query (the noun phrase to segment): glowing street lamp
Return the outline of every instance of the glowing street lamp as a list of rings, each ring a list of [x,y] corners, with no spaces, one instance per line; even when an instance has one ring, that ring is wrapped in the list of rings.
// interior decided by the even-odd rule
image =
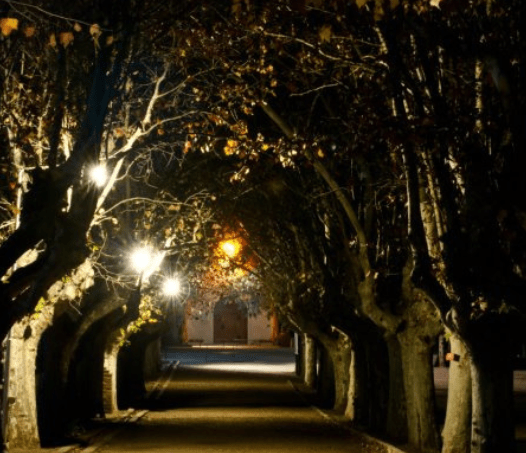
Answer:
[[[163,283],[162,289],[164,295],[170,297],[174,297],[179,295],[181,291],[181,283],[178,278],[173,277],[171,278],[167,278]]]
[[[139,247],[132,252],[130,256],[131,265],[135,271],[139,273],[143,273],[150,265],[152,261],[153,256],[152,249],[148,247]]]
[[[236,256],[239,252],[241,248],[239,242],[232,240],[226,240],[221,243],[220,247],[223,252],[230,258],[232,258]]]
[[[90,168],[89,172],[89,176],[92,182],[98,187],[103,187],[106,183],[108,179],[108,175],[107,170],[105,165],[100,164]]]
[[[142,279],[148,279],[159,267],[165,255],[165,252],[155,252],[152,248],[145,246],[134,249],[130,256],[131,265],[134,270],[140,274]]]

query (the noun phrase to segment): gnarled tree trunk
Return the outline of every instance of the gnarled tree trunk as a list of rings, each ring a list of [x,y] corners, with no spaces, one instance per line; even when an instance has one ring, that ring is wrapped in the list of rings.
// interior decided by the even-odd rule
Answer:
[[[439,438],[435,421],[434,377],[432,363],[432,343],[422,340],[411,328],[398,335],[400,342],[402,358],[402,365],[406,400],[407,404],[407,415],[408,437],[409,444],[418,448],[424,452],[435,453],[439,451]]]
[[[334,404],[333,409],[344,414],[347,406],[347,401],[349,381],[349,368],[351,361],[351,342],[349,337],[342,332],[338,332],[336,339],[323,334],[320,339],[330,356],[334,375]]]

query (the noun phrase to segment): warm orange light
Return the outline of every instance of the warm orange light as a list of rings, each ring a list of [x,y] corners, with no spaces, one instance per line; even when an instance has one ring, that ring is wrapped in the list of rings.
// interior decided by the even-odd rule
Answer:
[[[237,256],[241,248],[241,244],[237,241],[229,240],[225,241],[223,241],[220,246],[221,250],[230,258]]]

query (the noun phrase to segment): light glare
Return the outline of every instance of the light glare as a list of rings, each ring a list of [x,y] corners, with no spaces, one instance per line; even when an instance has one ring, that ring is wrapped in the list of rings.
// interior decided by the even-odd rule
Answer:
[[[153,254],[151,249],[147,247],[141,247],[134,250],[131,255],[131,265],[137,272],[141,273],[145,271],[152,263],[153,259]]]
[[[240,245],[238,243],[231,240],[229,240],[221,243],[221,248],[224,253],[230,258],[235,257],[238,253],[240,249]]]
[[[180,293],[181,287],[180,281],[176,278],[169,278],[164,281],[163,286],[163,291],[164,295],[169,296],[176,296]]]
[[[100,164],[100,165],[93,166],[90,170],[89,173],[90,178],[95,185],[99,187],[103,187],[106,184],[108,177],[107,171],[105,165]]]

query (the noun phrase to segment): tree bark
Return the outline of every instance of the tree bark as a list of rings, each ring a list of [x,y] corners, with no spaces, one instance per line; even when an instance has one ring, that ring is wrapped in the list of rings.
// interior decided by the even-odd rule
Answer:
[[[432,363],[432,344],[421,339],[411,328],[398,335],[400,342],[403,366],[402,366],[407,407],[408,443],[424,452],[435,453],[439,452],[439,438],[435,421],[434,377]]]
[[[386,427],[386,433],[390,439],[401,442],[406,442],[408,434],[407,420],[407,410],[405,396],[404,381],[404,377],[402,369],[402,356],[400,344],[395,335],[386,335],[386,341],[389,359],[389,390],[388,409]]]
[[[344,413],[347,405],[347,401],[349,381],[349,368],[351,360],[351,343],[348,336],[338,332],[338,337],[335,339],[323,336],[320,339],[330,356],[334,375],[334,402],[333,409],[338,412]]]
[[[349,368],[349,379],[347,397],[347,404],[344,414],[346,418],[350,420],[356,425],[363,424],[365,420],[366,407],[368,396],[365,386],[365,380],[364,376],[366,365],[366,361],[365,352],[356,339],[352,344]]]
[[[117,361],[118,353],[120,349],[120,344],[113,342],[104,350],[103,369],[103,374],[102,378],[103,382],[102,390],[102,398],[104,414],[106,417],[113,415],[118,412],[117,391]]]
[[[471,366],[465,346],[458,336],[453,334],[450,338],[451,351],[458,359],[450,362],[446,415],[445,423],[442,433],[443,444],[442,453],[469,453],[471,440],[471,408],[472,404],[471,391]]]
[[[29,326],[28,322],[21,321],[13,326],[11,336],[8,340],[10,344],[9,349],[9,368],[5,394],[8,406],[5,435],[9,448],[18,448],[35,449],[40,447],[40,441],[37,416],[36,385],[36,367],[37,347],[40,334],[37,339],[33,336],[24,338]]]
[[[322,407],[329,408],[334,407],[335,395],[334,369],[333,368],[329,352],[323,346],[318,349],[320,367],[319,378],[317,382],[317,392],[319,396]]]
[[[306,386],[311,389],[314,389],[316,385],[317,373],[317,349],[315,339],[311,336],[305,333],[303,336],[304,341],[303,356],[303,381]]]

